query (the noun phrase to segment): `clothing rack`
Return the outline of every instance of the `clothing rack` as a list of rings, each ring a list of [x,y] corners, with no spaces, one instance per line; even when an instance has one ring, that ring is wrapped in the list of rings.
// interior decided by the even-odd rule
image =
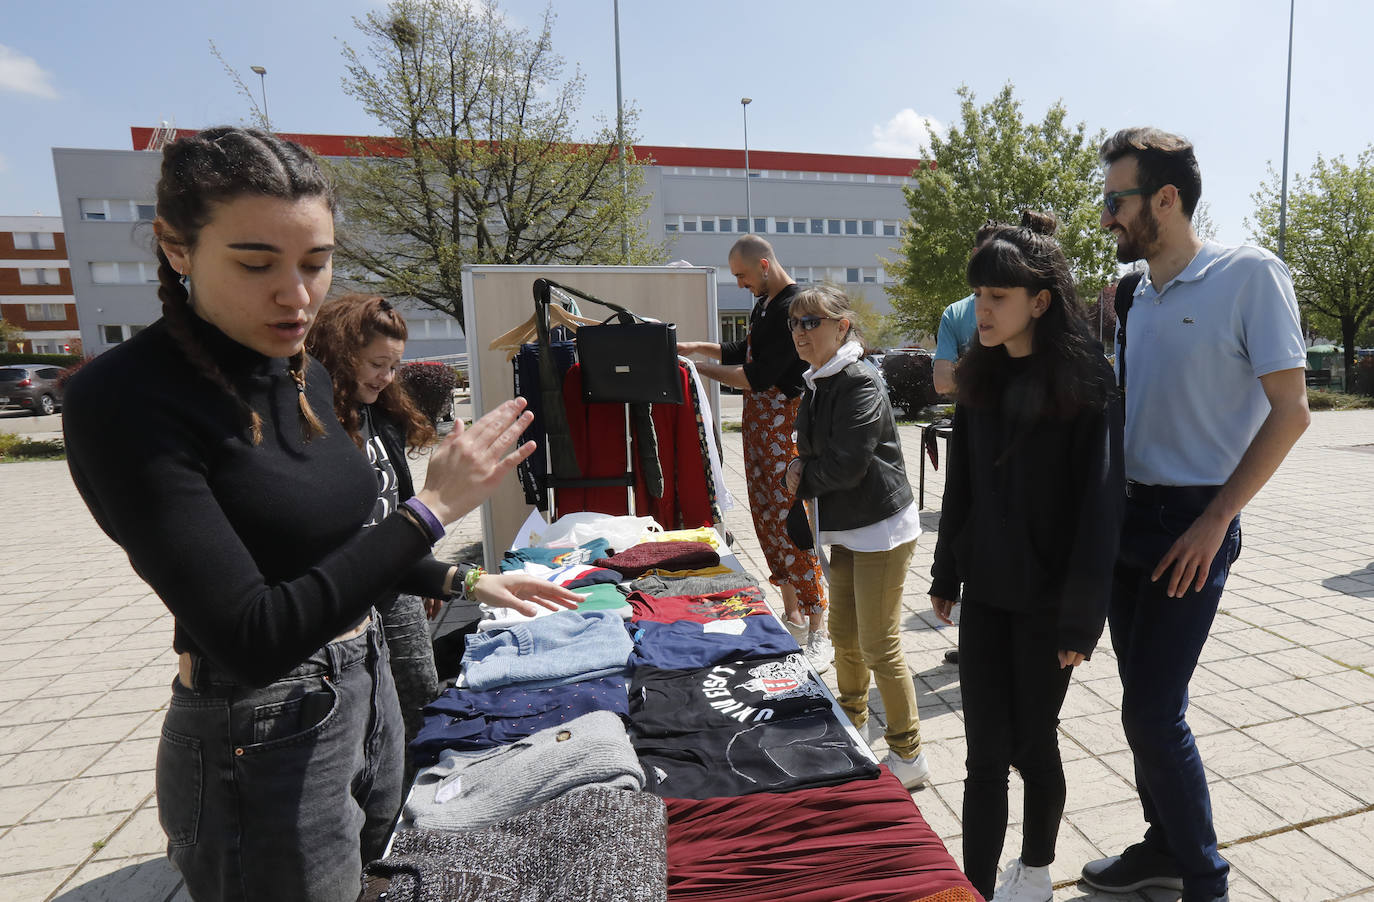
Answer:
[[[559,488],[583,488],[625,486],[627,495],[627,509],[632,516],[636,511],[634,488],[636,480],[632,462],[632,436],[629,405],[624,405],[627,472],[613,477],[589,478],[581,477],[574,450],[567,445],[568,426],[563,404],[561,381],[557,377],[550,348],[548,309],[555,291],[606,307],[616,312],[621,323],[633,323],[635,316],[624,307],[545,278],[537,278],[533,284],[536,326],[540,353],[541,397],[545,421],[545,433],[548,449],[544,489],[555,494]],[[553,503],[546,506],[546,514],[552,519]],[[558,471],[579,473],[575,476],[560,475]]]

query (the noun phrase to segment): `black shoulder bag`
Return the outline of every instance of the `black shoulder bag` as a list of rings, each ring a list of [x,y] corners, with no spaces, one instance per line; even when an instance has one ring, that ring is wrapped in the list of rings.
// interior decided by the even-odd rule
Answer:
[[[1126,327],[1128,314],[1133,303],[1134,294],[1144,274],[1140,272],[1134,272],[1120,279],[1115,290],[1114,305],[1117,322],[1118,385],[1123,399],[1125,395],[1127,374],[1126,359],[1127,333]]]

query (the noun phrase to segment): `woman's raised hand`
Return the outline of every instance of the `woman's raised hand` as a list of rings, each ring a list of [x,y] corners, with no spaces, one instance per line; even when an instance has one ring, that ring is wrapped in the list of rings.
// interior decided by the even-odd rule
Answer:
[[[536,446],[532,441],[510,451],[533,418],[533,414],[524,410],[527,401],[517,398],[500,405],[464,429],[460,421],[456,421],[453,430],[437,447],[430,458],[424,488],[415,494],[443,524],[452,523],[476,508],[494,492],[499,484],[516,466],[533,452]]]

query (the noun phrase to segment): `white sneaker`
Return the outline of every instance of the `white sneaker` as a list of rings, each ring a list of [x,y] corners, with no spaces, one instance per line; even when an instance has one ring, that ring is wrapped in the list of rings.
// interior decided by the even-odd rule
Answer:
[[[833,662],[834,652],[833,646],[827,634],[820,631],[811,631],[806,640],[804,650],[805,655],[818,675],[823,674],[829,670]]]
[[[900,756],[894,751],[890,750],[883,762],[901,782],[906,789],[913,789],[930,781],[930,774],[927,760],[923,751],[913,758],[905,758]]]
[[[789,633],[799,646],[805,646],[807,641],[810,630],[809,622],[805,620],[799,624],[793,622],[785,615],[780,618],[783,624]]]
[[[1048,866],[1037,867],[1027,866],[1018,857],[1001,874],[993,896],[990,902],[1051,902],[1053,895],[1053,887]]]

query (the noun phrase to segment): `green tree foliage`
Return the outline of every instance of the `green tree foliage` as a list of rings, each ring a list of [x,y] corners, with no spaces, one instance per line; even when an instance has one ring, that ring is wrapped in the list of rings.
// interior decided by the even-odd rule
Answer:
[[[1314,330],[1325,335],[1338,331],[1343,342],[1345,373],[1353,373],[1356,341],[1374,311],[1374,145],[1362,152],[1352,167],[1340,156],[1328,161],[1319,155],[1309,174],[1296,176],[1289,194],[1285,254],[1301,310]],[[1277,254],[1281,183],[1271,168],[1268,180],[1252,197],[1256,205],[1253,221],[1246,220],[1254,240]]]
[[[1090,303],[1101,287],[1113,279],[1116,269],[1113,240],[1098,227],[1103,178],[1097,155],[1104,133],[1087,135],[1084,124],[1067,125],[1067,113],[1061,102],[1051,106],[1042,122],[1026,122],[1009,82],[991,102],[977,107],[972,90],[961,86],[961,122],[944,137],[931,133],[930,144],[935,169],[918,169],[905,193],[911,217],[904,230],[899,259],[888,263],[895,280],[888,288],[898,322],[903,332],[935,334],[943,307],[968,294],[965,273],[975,233],[988,220],[1017,222],[1021,211],[1028,208],[1055,213],[1060,222],[1057,236],[1071,262],[1083,298]]]
[[[17,343],[21,341],[23,336],[23,329],[1,318],[0,319],[0,351],[7,351],[11,343]]]
[[[629,159],[623,186],[615,129],[600,123],[590,142],[577,141],[575,118],[584,87],[580,72],[563,79],[564,62],[552,48],[553,11],[547,10],[537,35],[511,25],[493,0],[396,0],[354,22],[368,41],[363,50],[344,45],[348,74],[343,86],[391,136],[400,156],[385,156],[368,147],[366,156],[333,163],[342,203],[338,240],[340,279],[388,296],[413,298],[462,320],[461,267],[465,264],[589,264],[658,262],[663,250],[647,241],[639,222],[649,199],[640,193],[643,166]],[[629,260],[622,253],[622,234],[629,234]]]

